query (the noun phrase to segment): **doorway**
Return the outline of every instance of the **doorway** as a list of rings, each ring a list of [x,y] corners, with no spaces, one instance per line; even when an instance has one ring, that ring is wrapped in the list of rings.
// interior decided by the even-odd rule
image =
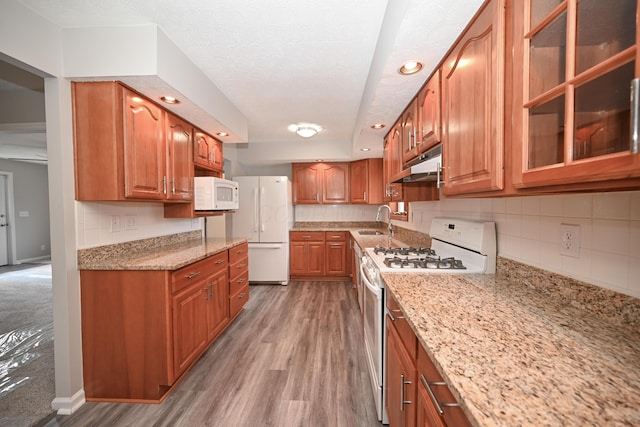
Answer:
[[[0,171],[0,266],[11,265],[16,264],[16,245],[14,213],[13,172]]]

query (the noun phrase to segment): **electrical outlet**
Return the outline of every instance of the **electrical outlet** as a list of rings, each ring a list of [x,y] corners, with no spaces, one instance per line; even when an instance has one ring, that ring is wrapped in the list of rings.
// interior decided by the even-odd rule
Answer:
[[[564,224],[560,224],[560,254],[572,257],[579,258],[580,256],[580,225]]]
[[[120,216],[118,215],[112,215],[111,218],[111,232],[120,232],[121,228]]]
[[[125,215],[125,230],[135,230],[137,227],[137,220],[136,215]]]

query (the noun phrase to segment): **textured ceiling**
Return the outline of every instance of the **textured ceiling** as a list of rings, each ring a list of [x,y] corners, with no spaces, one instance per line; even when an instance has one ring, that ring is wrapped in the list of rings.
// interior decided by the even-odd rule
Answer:
[[[119,25],[156,24],[209,78],[247,118],[250,143],[297,143],[301,139],[287,130],[288,124],[301,121],[316,123],[325,128],[313,141],[337,141],[351,145],[351,152],[357,157],[363,147],[371,147],[373,155],[381,156],[382,138],[388,129],[372,131],[369,126],[377,121],[391,125],[423,83],[481,4],[479,0],[182,0],[18,0],[24,5],[63,28]],[[425,70],[414,76],[401,76],[396,71],[402,63],[410,58],[425,62]]]

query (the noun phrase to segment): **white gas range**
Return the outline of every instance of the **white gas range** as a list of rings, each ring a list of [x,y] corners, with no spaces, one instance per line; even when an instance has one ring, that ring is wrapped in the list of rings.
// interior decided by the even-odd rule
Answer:
[[[386,393],[384,382],[384,374],[386,343],[386,334],[384,330],[385,304],[384,281],[380,277],[380,272],[389,272],[431,274],[495,274],[497,252],[495,223],[448,218],[433,218],[429,233],[432,239],[431,248],[412,248],[408,247],[392,248],[367,248],[362,258],[360,275],[362,279],[365,352],[367,356],[378,417],[384,423],[389,423],[384,404]]]

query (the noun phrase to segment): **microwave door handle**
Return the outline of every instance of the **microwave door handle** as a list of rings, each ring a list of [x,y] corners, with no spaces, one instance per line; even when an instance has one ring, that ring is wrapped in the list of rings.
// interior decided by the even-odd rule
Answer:
[[[258,228],[259,224],[258,225],[259,217],[259,206],[258,189],[254,187],[254,232],[258,232]]]
[[[265,210],[263,209],[264,207],[263,205],[265,197],[265,189],[264,187],[260,187],[260,209],[263,214],[264,214]],[[265,227],[264,218],[261,218],[261,230],[259,231],[263,232],[265,231]]]

